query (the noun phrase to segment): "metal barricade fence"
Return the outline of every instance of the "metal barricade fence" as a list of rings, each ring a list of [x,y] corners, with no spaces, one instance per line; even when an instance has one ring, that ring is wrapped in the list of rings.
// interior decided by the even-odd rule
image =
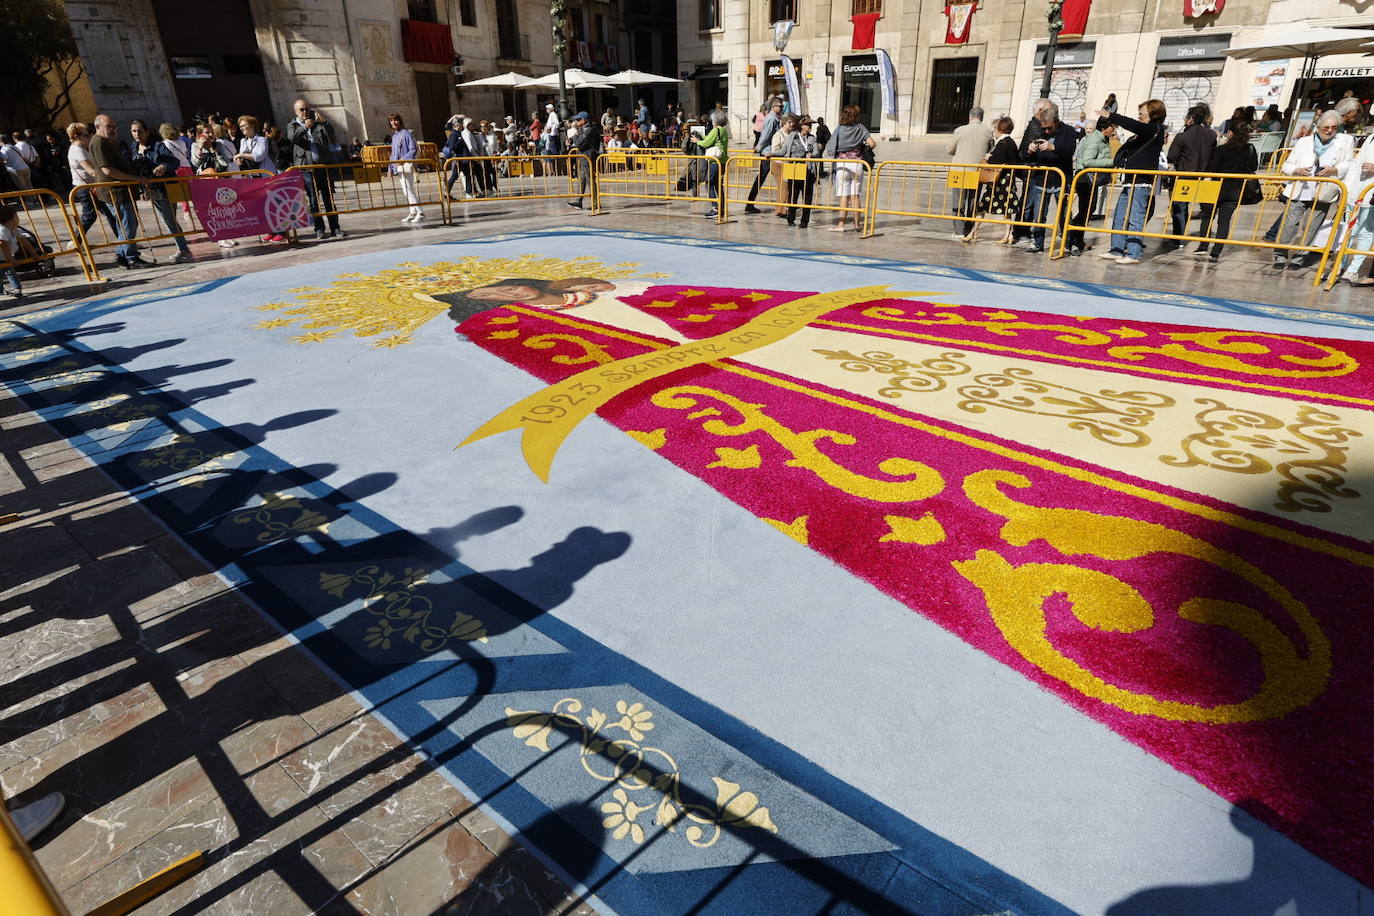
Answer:
[[[51,275],[57,259],[68,256],[76,256],[85,277],[89,281],[96,279],[87,249],[81,244],[77,225],[68,206],[54,191],[42,187],[32,190],[0,193],[0,205],[10,206],[18,212],[20,225],[34,237],[30,239],[19,233],[19,249],[10,263],[17,268],[32,266],[45,276]]]
[[[709,208],[717,205],[719,198],[719,159],[708,156],[682,154],[675,151],[649,150],[610,150],[598,157],[596,163],[596,212],[603,212],[606,199],[615,198],[631,200],[707,204]],[[672,209],[671,214],[679,214],[681,209]]]
[[[307,184],[307,192],[312,204],[312,218],[319,219],[346,214],[381,211],[417,207],[438,207],[442,218],[446,218],[442,192],[441,170],[438,159],[416,159],[407,160],[384,160],[360,163],[295,165],[288,170],[301,172]]]
[[[585,200],[595,206],[594,167],[589,157],[581,153],[564,154],[539,156],[455,157],[445,160],[443,182],[447,210],[450,220],[454,204],[482,201],[539,200],[544,199]],[[461,192],[454,193],[455,184],[461,186]]]
[[[1086,239],[1086,233],[1106,234],[1110,238],[1158,239],[1212,246],[1269,249],[1285,261],[1320,254],[1315,285],[1325,271],[1335,237],[1333,231],[1323,244],[1315,241],[1331,215],[1345,212],[1346,187],[1338,178],[1284,177],[1282,184],[1297,181],[1309,187],[1298,195],[1310,192],[1318,201],[1283,199],[1277,208],[1261,198],[1257,205],[1241,204],[1248,186],[1280,182],[1271,175],[1090,168],[1078,171],[1066,201],[1066,215],[1097,176],[1106,176],[1096,192],[1116,195],[1108,198],[1108,220],[1095,227],[1077,215],[1066,220],[1057,255],[1062,256],[1072,241]],[[1171,214],[1175,205],[1202,207],[1202,224],[1197,235],[1187,235],[1187,219],[1180,219],[1183,231],[1174,231]],[[1260,232],[1277,209],[1278,237],[1268,242]],[[1239,233],[1232,231],[1232,217],[1239,209],[1254,210]],[[1148,227],[1156,216],[1163,222],[1160,232]],[[1115,188],[1108,182],[1121,179]]]
[[[872,233],[865,225],[872,169],[861,159],[787,158],[745,154],[729,156],[723,170],[719,222],[726,222],[732,205],[750,206],[759,204],[774,207],[778,215],[799,211],[807,222],[812,210],[838,213],[837,228],[843,224],[846,214],[852,214],[854,223],[864,237]],[[830,172],[829,187],[819,174],[823,170]],[[816,202],[834,199],[839,203]],[[770,192],[767,187],[770,182],[774,185]]]
[[[153,178],[137,181],[102,182],[74,187],[69,195],[69,208],[79,232],[79,242],[86,250],[94,280],[104,280],[94,259],[94,250],[131,245],[137,246],[168,239],[182,239],[205,232],[190,205],[190,183],[203,178],[221,179],[271,176],[272,171],[252,169],[196,176]],[[132,214],[134,231],[131,237],[123,238],[122,215],[126,204]],[[176,209],[183,203],[182,212],[188,221],[189,228],[182,228]],[[98,240],[91,240],[91,229],[98,226],[100,231]],[[82,212],[77,223],[78,206]],[[108,192],[108,199],[100,192]]]
[[[955,234],[967,241],[975,241],[984,223],[1007,227],[1001,242],[1010,242],[1013,228],[1043,231],[1050,236],[1043,248],[1051,254],[1058,240],[1058,227],[1062,225],[1064,173],[1056,167],[982,163],[970,164],[895,160],[879,162],[875,170],[869,208],[869,235],[876,226],[878,214],[916,220],[943,220],[955,223]]]
[[[1367,257],[1374,257],[1374,180],[1360,188],[1357,194],[1349,196],[1347,212],[1340,214],[1340,245],[1333,257],[1326,288],[1331,290],[1345,271],[1352,280],[1356,278]],[[1362,245],[1357,243],[1357,235],[1369,233]],[[1346,260],[1354,257],[1354,263],[1347,267]]]

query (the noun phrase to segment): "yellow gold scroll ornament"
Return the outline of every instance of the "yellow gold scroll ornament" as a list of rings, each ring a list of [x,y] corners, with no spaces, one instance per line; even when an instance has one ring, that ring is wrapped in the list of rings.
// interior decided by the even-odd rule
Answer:
[[[544,389],[512,405],[471,433],[458,447],[513,429],[523,429],[522,452],[529,466],[539,478],[547,483],[554,456],[568,434],[584,419],[617,396],[645,382],[682,369],[733,357],[780,341],[806,327],[809,322],[839,308],[874,300],[933,295],[929,293],[891,290],[887,285],[879,285],[818,294],[775,306],[730,332],[593,367]]]

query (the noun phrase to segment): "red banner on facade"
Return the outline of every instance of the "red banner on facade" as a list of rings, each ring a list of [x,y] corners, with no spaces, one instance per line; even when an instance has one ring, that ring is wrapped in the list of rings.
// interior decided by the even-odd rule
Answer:
[[[1220,13],[1224,8],[1225,0],[1183,0],[1185,18],[1193,18],[1212,13]]]
[[[448,25],[441,23],[431,23],[414,20],[402,19],[401,28],[404,60],[408,62],[421,62],[448,65],[452,63],[454,52],[451,33]]]
[[[1069,40],[1082,37],[1085,31],[1092,0],[1065,0],[1061,9],[1061,14],[1064,24],[1060,34],[1061,40]]]
[[[945,11],[947,19],[947,26],[945,40],[945,44],[963,44],[968,42],[971,29],[971,20],[976,6],[975,2],[963,2],[946,4]]]
[[[267,177],[210,179],[200,178],[191,181],[191,199],[198,219],[211,240],[282,234],[292,229],[307,228],[311,223],[311,214],[301,171],[290,171]]]
[[[851,21],[854,27],[851,50],[864,50],[873,49],[875,45],[876,22],[881,17],[881,13],[865,13],[852,16]]]

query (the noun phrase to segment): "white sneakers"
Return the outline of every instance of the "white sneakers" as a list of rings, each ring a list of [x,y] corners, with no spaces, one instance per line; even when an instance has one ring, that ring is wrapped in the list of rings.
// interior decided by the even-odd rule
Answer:
[[[1098,257],[1102,259],[1125,265],[1132,265],[1140,263],[1140,259],[1131,257],[1108,250],[1098,254]]]
[[[423,221],[424,217],[423,211],[417,208],[413,208],[402,220],[402,222],[411,223],[417,223]]]

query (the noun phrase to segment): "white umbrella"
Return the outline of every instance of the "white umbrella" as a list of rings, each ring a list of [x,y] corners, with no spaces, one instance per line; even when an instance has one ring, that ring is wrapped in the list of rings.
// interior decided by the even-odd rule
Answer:
[[[1336,28],[1316,28],[1284,33],[1257,44],[1226,49],[1223,53],[1230,57],[1257,62],[1304,58],[1299,81],[1292,96],[1292,105],[1296,106],[1302,103],[1307,87],[1315,73],[1317,58],[1324,56],[1358,52],[1374,53],[1374,31]],[[1291,137],[1294,125],[1290,124],[1285,139]]]
[[[1329,28],[1318,28],[1285,33],[1253,45],[1229,48],[1224,51],[1225,55],[1257,62],[1297,58],[1309,58],[1370,50],[1366,47],[1374,41],[1374,31],[1368,30]]]
[[[608,78],[602,75],[590,73],[578,68],[566,68],[564,72],[565,85],[569,88],[590,88],[595,89],[612,88],[608,82]],[[531,80],[523,84],[521,88],[557,88],[559,84],[558,72],[554,72],[546,76]]]
[[[684,81],[677,79],[631,69],[627,69],[604,78],[604,81],[615,85],[626,86],[662,84],[677,84]]]
[[[513,72],[509,72],[501,74],[468,81],[458,84],[459,87],[468,87],[481,86],[507,88],[519,88],[528,84],[533,80],[529,76]]]

